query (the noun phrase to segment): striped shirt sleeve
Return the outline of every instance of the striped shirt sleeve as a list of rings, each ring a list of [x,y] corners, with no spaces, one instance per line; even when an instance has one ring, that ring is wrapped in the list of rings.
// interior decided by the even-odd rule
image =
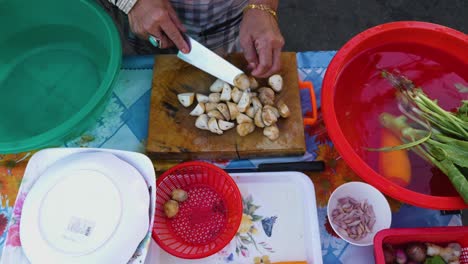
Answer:
[[[125,13],[128,14],[135,4],[136,4],[137,0],[109,0],[109,2],[115,5],[121,10]]]

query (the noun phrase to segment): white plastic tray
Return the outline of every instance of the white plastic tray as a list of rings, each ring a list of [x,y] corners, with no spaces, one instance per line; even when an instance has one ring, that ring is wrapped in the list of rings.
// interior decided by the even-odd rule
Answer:
[[[322,264],[322,256],[314,187],[310,179],[304,174],[297,172],[277,172],[273,173],[253,173],[231,174],[237,183],[244,199],[244,218],[241,226],[242,236],[236,236],[230,244],[220,252],[208,258],[197,260],[185,260],[170,255],[161,249],[152,240],[146,263],[182,264],[187,263],[219,264],[223,263],[252,264],[255,257],[261,257],[267,255],[272,262],[289,261],[307,261],[307,263]],[[247,199],[251,200],[250,213],[245,214],[248,210],[245,205]],[[277,217],[271,230],[271,236],[268,236],[272,222],[272,217]],[[258,220],[252,222],[248,220]]]

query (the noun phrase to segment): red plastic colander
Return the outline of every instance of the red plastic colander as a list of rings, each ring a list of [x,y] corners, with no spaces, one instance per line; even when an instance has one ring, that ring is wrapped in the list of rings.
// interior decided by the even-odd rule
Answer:
[[[234,180],[223,170],[213,165],[203,162],[185,162],[173,167],[160,176],[157,181],[156,202],[156,211],[152,236],[159,246],[170,254],[180,258],[195,259],[207,257],[218,252],[232,240],[239,228],[242,217],[242,200],[240,192]],[[179,204],[179,212],[174,218],[168,219],[164,212],[164,205],[171,197],[171,192],[178,188],[185,190],[188,194],[188,199]]]

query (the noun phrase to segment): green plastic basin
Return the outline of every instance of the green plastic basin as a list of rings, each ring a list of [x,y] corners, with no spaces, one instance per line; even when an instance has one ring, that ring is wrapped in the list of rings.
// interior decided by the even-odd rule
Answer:
[[[67,140],[77,136],[97,120],[110,96],[120,68],[122,52],[118,31],[108,14],[92,0],[0,0],[0,153],[18,153],[62,144]]]

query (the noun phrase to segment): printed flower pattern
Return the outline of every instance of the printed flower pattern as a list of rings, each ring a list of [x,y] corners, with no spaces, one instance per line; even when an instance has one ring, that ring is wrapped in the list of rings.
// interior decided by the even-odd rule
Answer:
[[[260,208],[260,206],[253,203],[253,199],[252,195],[249,195],[245,198],[243,198],[243,214],[241,223],[235,238],[235,242],[236,246],[235,250],[237,255],[246,258],[250,258],[251,254],[250,250],[255,249],[257,253],[261,254],[270,253],[276,252],[271,248],[267,242],[261,241],[257,241],[255,237],[258,233],[258,225],[262,225],[261,221],[267,218],[256,214],[256,210]]]

